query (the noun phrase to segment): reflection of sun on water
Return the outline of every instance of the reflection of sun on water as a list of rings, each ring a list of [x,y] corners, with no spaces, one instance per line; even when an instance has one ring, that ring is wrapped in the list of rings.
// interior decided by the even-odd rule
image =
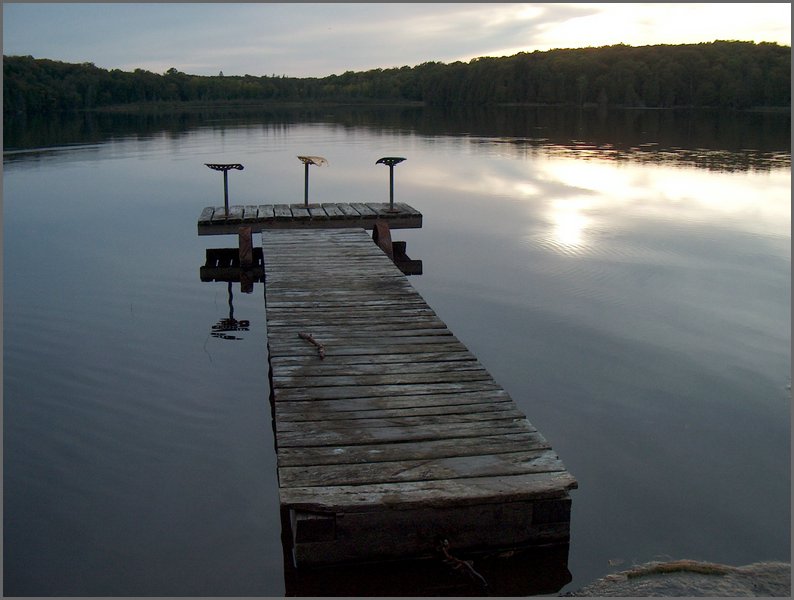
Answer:
[[[569,253],[578,253],[583,250],[586,245],[586,232],[590,219],[580,212],[583,207],[581,202],[568,200],[553,202],[550,217],[553,225],[551,233],[554,245]]]

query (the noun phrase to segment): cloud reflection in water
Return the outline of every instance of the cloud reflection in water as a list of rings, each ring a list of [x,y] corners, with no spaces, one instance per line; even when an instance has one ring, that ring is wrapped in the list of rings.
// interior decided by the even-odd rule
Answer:
[[[527,231],[527,241],[566,255],[578,255],[608,252],[607,248],[599,248],[613,233],[633,228],[640,222],[673,228],[696,225],[708,228],[725,228],[748,234],[786,238],[790,235],[790,172],[784,168],[764,172],[725,172],[719,178],[702,169],[664,164],[616,163],[606,160],[579,160],[549,156],[531,161],[531,167],[519,180],[511,163],[500,164],[485,162],[477,166],[470,164],[457,173],[457,179],[467,191],[488,189],[491,195],[510,196],[525,203],[528,211],[541,219],[543,228]],[[764,202],[758,200],[758,187],[764,187]]]

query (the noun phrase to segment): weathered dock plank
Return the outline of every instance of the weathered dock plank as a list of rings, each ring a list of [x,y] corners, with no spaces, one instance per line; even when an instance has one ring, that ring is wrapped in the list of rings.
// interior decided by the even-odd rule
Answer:
[[[199,226],[204,225],[211,223],[213,215],[215,211],[215,207],[205,207],[202,211],[198,219]]]
[[[487,381],[491,379],[490,373],[482,369],[463,371],[435,370],[425,373],[393,373],[349,375],[310,375],[302,373],[292,376],[279,376],[273,377],[273,384],[281,388],[331,387],[336,386],[368,386],[401,385],[450,382]]]
[[[250,226],[254,233],[269,229],[290,228],[338,228],[361,227],[367,229],[372,229],[376,220],[380,219],[387,222],[391,229],[408,228],[420,228],[422,224],[422,213],[405,203],[394,203],[394,211],[389,210],[389,203],[327,203],[317,204],[287,203],[236,206],[230,206],[228,215],[223,207],[206,207],[201,212],[197,221],[198,235],[235,234],[240,223]]]
[[[473,504],[484,505],[493,504],[500,505],[510,502],[539,498],[558,498],[560,489],[569,489],[575,485],[575,480],[567,471],[556,469],[550,471],[494,476],[471,477],[459,475],[448,479],[429,479],[423,477],[417,480],[394,483],[376,483],[353,485],[281,487],[281,502],[295,509],[346,514],[365,511],[373,513],[392,511],[382,509],[404,510],[410,508],[448,507]],[[478,528],[480,523],[471,523],[472,528]],[[499,525],[506,534],[505,522]],[[361,539],[360,543],[366,544],[366,540]]]
[[[300,401],[279,404],[274,407],[275,413],[285,420],[313,420],[341,415],[347,411],[361,414],[371,412],[398,410],[426,411],[432,414],[446,414],[460,410],[484,409],[496,409],[499,403],[513,404],[512,399],[501,389],[484,391],[480,390],[472,390],[455,394],[438,394],[408,395],[397,397],[369,397]]]
[[[359,444],[346,446],[328,447],[285,448],[279,450],[279,467],[347,464],[364,464],[402,460],[432,460],[441,458],[525,451],[533,449],[551,448],[548,443],[537,431],[520,433],[484,435],[469,439],[466,444],[461,444],[459,438],[418,441],[410,444],[395,443],[391,444]]]
[[[268,222],[274,220],[274,206],[271,204],[267,204],[263,205],[258,205],[258,213],[257,218],[262,221],[266,221]]]
[[[308,210],[312,219],[316,221],[324,221],[329,219],[329,216],[326,211],[322,206],[318,205],[309,205]]]
[[[282,467],[279,474],[281,483],[288,487],[360,485],[376,483],[394,483],[414,481],[419,477],[432,480],[453,479],[460,477],[478,477],[519,475],[529,473],[547,473],[551,468],[560,467],[559,459],[551,449],[536,450],[505,453],[408,460],[358,464],[322,465],[315,467]]]
[[[329,377],[337,375],[348,376],[357,376],[361,375],[378,376],[393,374],[403,375],[415,373],[448,373],[452,371],[485,371],[477,360],[456,360],[458,361],[418,362],[398,362],[382,364],[367,363],[363,364],[354,364],[336,363],[317,365],[304,363],[291,365],[282,363],[277,366],[279,374],[286,377],[296,375],[303,377],[310,377],[314,376]]]
[[[328,205],[324,204],[324,205],[328,211],[328,206],[332,206],[344,216],[353,220],[357,220],[361,219],[362,215],[353,207],[349,204],[341,203],[336,203],[338,204]]]
[[[228,214],[225,213],[225,209],[223,207],[216,209],[212,223],[217,223],[221,221],[239,226],[242,221],[244,210],[244,206],[230,206],[229,209]],[[221,217],[219,219],[215,217]]]
[[[433,424],[406,426],[380,427],[364,424],[355,428],[342,428],[329,421],[314,422],[314,427],[307,426],[300,431],[277,431],[279,447],[306,447],[352,445],[359,443],[406,443],[418,441],[442,439],[464,439],[483,435],[503,433],[527,433],[532,430],[524,418],[509,420],[497,419],[475,423],[446,422]]]
[[[524,415],[520,413],[508,402],[500,405],[467,405],[464,410],[453,411],[449,410],[428,410],[424,407],[405,408],[401,410],[379,411],[366,410],[329,413],[322,415],[315,415],[315,420],[322,422],[333,421],[332,425],[336,428],[358,428],[371,425],[402,426],[409,425],[424,425],[436,423],[471,422],[482,420],[513,419],[521,419]],[[278,431],[296,431],[311,425],[309,418],[299,422],[281,418],[278,427]]]
[[[298,565],[428,556],[440,534],[459,550],[506,549],[569,541],[570,491],[576,483],[552,448],[465,345],[458,340],[363,228],[329,228],[333,222],[386,216],[388,205],[354,204],[310,206],[308,212],[324,209],[326,229],[263,230],[262,243],[266,274],[267,333],[281,504],[291,515],[294,564]],[[321,359],[317,347],[298,334],[310,334],[325,354]],[[410,220],[410,206],[399,208]]]
[[[293,214],[291,209],[289,205],[285,204],[277,204],[273,206],[274,210],[275,221],[282,221],[282,220],[291,222],[293,219]],[[302,215],[299,214],[296,220],[300,219]]]
[[[342,386],[307,388],[286,388],[278,391],[279,401],[288,402],[311,399],[322,399],[329,400],[345,398],[415,395],[437,393],[454,394],[472,391],[484,391],[500,389],[498,385],[487,380],[485,381],[436,383],[381,385],[372,387],[350,386]],[[326,349],[326,353],[334,349]]]
[[[255,222],[258,218],[258,211],[257,206],[251,205],[247,205],[243,207],[243,219],[244,223]]]

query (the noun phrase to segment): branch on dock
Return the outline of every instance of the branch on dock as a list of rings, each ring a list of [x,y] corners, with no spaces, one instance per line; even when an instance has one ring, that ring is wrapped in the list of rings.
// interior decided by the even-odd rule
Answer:
[[[318,353],[320,360],[324,359],[325,355],[325,350],[324,346],[315,339],[311,334],[300,332],[298,336],[314,345],[318,348]]]
[[[449,552],[450,542],[446,539],[442,539],[438,541],[437,548],[443,555],[443,562],[454,570],[459,571],[464,573],[481,588],[481,590],[487,593],[489,587],[487,582],[483,576],[474,569],[472,560],[462,560],[452,556]]]

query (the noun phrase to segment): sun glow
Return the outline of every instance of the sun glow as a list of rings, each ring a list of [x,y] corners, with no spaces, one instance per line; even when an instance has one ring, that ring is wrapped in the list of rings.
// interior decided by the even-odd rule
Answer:
[[[585,213],[587,206],[587,200],[573,200],[567,199],[552,202],[549,211],[549,216],[552,226],[551,235],[556,245],[563,248],[570,253],[575,253],[586,246],[587,238],[587,230],[592,221]]]
[[[591,13],[544,26],[532,45],[542,50],[561,47],[560,40],[572,40],[568,47],[600,46],[621,43],[632,45],[681,44],[727,39],[758,42],[767,41],[790,44],[790,4],[762,3],[732,4],[728,7],[720,3],[627,3],[623,4],[598,4],[586,5],[591,9]],[[728,30],[733,34],[726,37]]]

